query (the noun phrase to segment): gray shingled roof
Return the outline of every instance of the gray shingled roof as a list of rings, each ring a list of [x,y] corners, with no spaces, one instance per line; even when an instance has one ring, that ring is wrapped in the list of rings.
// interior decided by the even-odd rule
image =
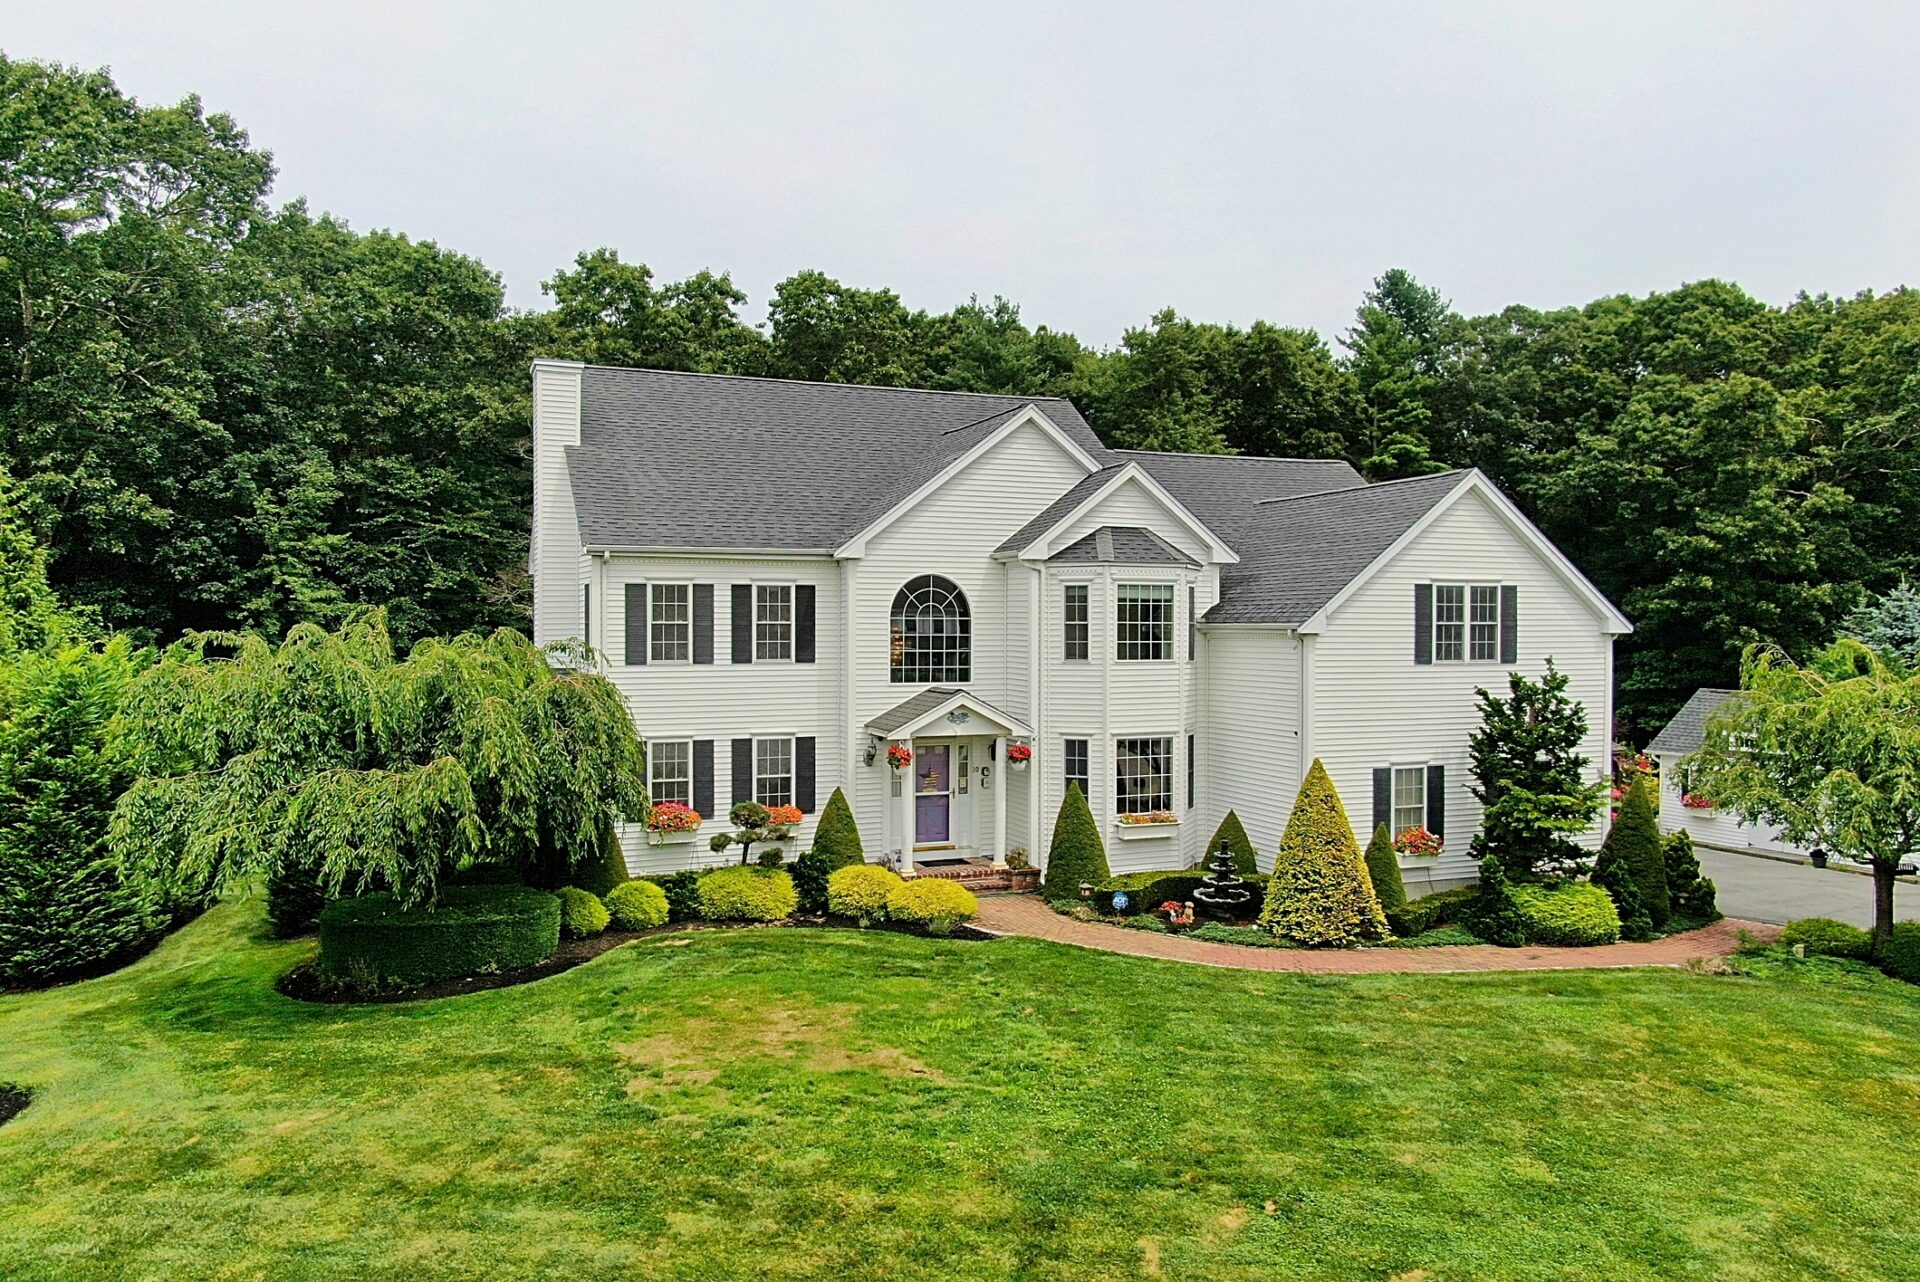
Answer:
[[[580,445],[568,448],[569,470],[582,541],[589,547],[690,547],[832,549],[855,535],[1026,406],[1034,405],[1099,462],[1107,462],[1107,452],[1076,409],[1067,400],[802,382],[590,366],[583,371]]]
[[[1117,463],[1086,475],[998,546],[995,554],[1017,554],[1058,523],[1112,479],[1126,465]]]
[[[1697,690],[1649,744],[1647,750],[1651,754],[1684,754],[1702,747],[1707,719],[1735,692],[1727,689],[1702,688]]]
[[[1136,565],[1173,565],[1198,566],[1199,562],[1146,528],[1102,526],[1048,558],[1049,562],[1073,562]]]
[[[1260,504],[1266,500],[1365,486],[1365,479],[1345,460],[1278,459],[1235,455],[1208,455],[1119,450],[1111,452],[1113,460],[1137,462],[1162,488],[1238,553],[1246,554],[1239,542],[1246,526],[1261,520]]]
[[[955,697],[964,694],[966,701],[1007,726],[1025,732],[1025,725],[974,694],[955,687],[935,686],[912,696],[868,721],[866,727],[883,735],[888,735],[920,719]]]
[[[1241,528],[1235,548],[1242,558],[1240,564],[1222,567],[1221,600],[1204,615],[1207,622],[1300,624],[1316,613],[1459,484],[1465,472],[1454,471],[1374,485],[1358,485],[1257,504],[1258,514]]]

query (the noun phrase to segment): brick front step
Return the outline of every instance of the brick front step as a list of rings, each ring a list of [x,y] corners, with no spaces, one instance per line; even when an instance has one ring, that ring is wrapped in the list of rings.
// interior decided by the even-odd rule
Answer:
[[[983,863],[955,865],[939,867],[916,867],[916,876],[955,881],[976,894],[1008,890],[1013,885],[1006,869]]]

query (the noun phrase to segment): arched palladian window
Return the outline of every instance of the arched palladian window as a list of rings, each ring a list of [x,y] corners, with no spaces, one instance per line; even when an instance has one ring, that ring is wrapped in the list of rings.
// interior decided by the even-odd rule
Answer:
[[[929,574],[912,579],[900,589],[893,601],[890,624],[890,680],[895,683],[933,684],[969,682],[971,673],[971,616],[965,597],[951,581]]]

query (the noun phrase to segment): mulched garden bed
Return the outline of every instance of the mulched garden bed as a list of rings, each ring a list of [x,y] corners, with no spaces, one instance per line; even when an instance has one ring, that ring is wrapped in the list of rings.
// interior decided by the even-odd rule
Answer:
[[[321,976],[314,961],[304,962],[287,971],[275,985],[284,996],[300,1001],[344,1005],[385,1004],[435,999],[514,986],[561,974],[618,947],[644,939],[696,931],[781,928],[861,929],[853,919],[825,917],[796,917],[783,922],[761,923],[681,922],[646,931],[624,932],[611,929],[596,937],[584,939],[563,939],[555,953],[536,965],[509,971],[444,980],[430,984],[369,995],[338,987]],[[985,942],[997,936],[962,923],[945,936],[933,936],[917,925],[880,921],[864,929],[936,938]]]
[[[31,1101],[31,1093],[24,1088],[8,1084],[0,1084],[0,1126],[5,1124],[23,1111]]]

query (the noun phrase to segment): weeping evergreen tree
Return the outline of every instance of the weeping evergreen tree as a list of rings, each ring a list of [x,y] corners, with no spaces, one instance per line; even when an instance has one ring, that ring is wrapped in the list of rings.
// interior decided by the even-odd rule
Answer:
[[[110,829],[112,848],[131,867],[184,872],[223,889],[252,876],[307,863],[329,897],[387,887],[407,904],[433,901],[445,875],[482,861],[506,866],[535,881],[559,881],[558,870],[590,878],[610,861],[617,820],[645,818],[644,752],[620,693],[597,674],[557,669],[548,659],[579,665],[581,654],[551,655],[512,631],[421,641],[402,661],[394,655],[383,612],[367,611],[335,633],[299,624],[277,645],[256,636],[198,633],[173,646],[132,685],[122,717],[144,776],[119,799]]]

